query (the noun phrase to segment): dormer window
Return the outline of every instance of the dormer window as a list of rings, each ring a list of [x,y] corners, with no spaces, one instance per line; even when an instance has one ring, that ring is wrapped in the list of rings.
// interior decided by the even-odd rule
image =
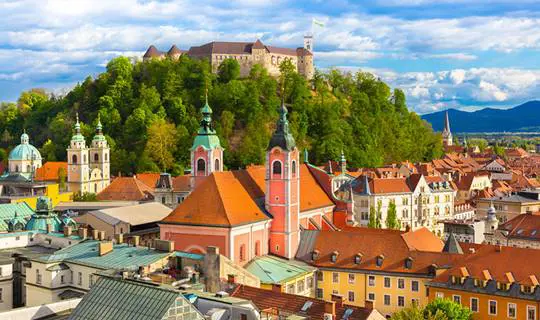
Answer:
[[[314,261],[318,259],[319,258],[319,254],[320,254],[318,250],[314,250],[312,253],[312,260]]]
[[[522,287],[522,292],[527,294],[531,294],[533,292],[533,288],[532,286],[524,285]]]
[[[405,268],[407,269],[411,269],[413,264],[413,258],[411,257],[409,257],[405,259]]]
[[[339,253],[336,251],[334,251],[331,255],[331,262],[334,263],[338,260],[337,259]]]
[[[376,259],[376,265],[379,267],[381,267],[383,263],[384,259],[384,255],[380,254],[382,255],[377,256]]]
[[[362,260],[362,255],[363,254],[359,253],[355,255],[354,258],[354,263],[356,264],[360,264]]]
[[[452,284],[456,284],[457,280],[455,275],[454,277],[452,274],[451,279]]]

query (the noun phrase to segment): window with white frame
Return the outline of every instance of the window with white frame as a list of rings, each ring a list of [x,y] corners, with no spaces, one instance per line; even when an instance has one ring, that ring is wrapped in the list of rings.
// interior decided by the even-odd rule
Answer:
[[[493,300],[489,300],[488,305],[488,314],[491,315],[497,315],[497,301]]]
[[[461,304],[461,296],[459,295],[453,295],[453,301],[456,303]]]
[[[385,277],[384,280],[384,287],[386,288],[390,288],[391,286],[391,279],[389,277]]]
[[[375,301],[375,293],[368,293],[368,300],[373,301]]]
[[[475,297],[471,297],[470,302],[470,308],[472,312],[479,312],[479,299]]]
[[[537,310],[535,306],[532,306],[528,305],[527,308],[527,320],[537,320]]]
[[[444,297],[444,293],[442,292],[436,292],[436,298],[441,299],[445,298]]]
[[[355,282],[355,274],[353,273],[349,273],[348,276],[348,283],[350,284],[354,284]]]
[[[517,314],[517,307],[515,303],[508,303],[507,308],[507,317],[511,319],[515,319]]]
[[[335,272],[332,275],[332,282],[335,283],[339,283],[339,273]]]
[[[403,296],[398,296],[398,307],[404,307],[405,305],[405,297]]]
[[[375,286],[375,276],[371,275],[369,276],[368,277],[368,285],[371,286]]]
[[[404,289],[405,287],[405,280],[403,279],[398,279],[398,289]]]
[[[348,291],[348,301],[350,302],[354,302],[355,300],[355,295],[354,291]]]
[[[390,295],[384,295],[384,305],[389,306],[391,303],[391,299]]]
[[[418,281],[414,280],[411,283],[411,290],[414,292],[418,292],[419,290],[419,285]]]

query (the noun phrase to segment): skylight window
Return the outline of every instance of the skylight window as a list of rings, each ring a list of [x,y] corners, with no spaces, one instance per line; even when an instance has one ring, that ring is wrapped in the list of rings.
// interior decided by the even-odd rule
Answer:
[[[311,301],[306,301],[302,307],[301,310],[303,312],[307,312],[308,309],[312,306],[313,302]]]
[[[342,319],[350,319],[348,318],[352,315],[353,311],[352,309],[346,309],[346,311],[345,311],[343,316]]]

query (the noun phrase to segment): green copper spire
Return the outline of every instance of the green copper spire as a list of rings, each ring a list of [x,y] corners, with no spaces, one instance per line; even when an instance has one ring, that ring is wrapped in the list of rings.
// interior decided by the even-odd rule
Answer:
[[[74,126],[74,129],[75,133],[72,138],[72,141],[83,141],[85,140],[83,135],[81,133],[81,124],[80,126],[78,111],[76,114],[76,122]]]
[[[292,151],[295,147],[295,141],[289,129],[289,125],[287,117],[287,109],[284,102],[284,96],[283,94],[281,105],[279,109],[279,117],[276,129],[273,134],[269,144],[267,150],[270,150],[278,145],[281,149],[288,151]]]
[[[202,107],[201,112],[203,116],[200,122],[200,127],[193,143],[192,150],[195,150],[197,147],[202,146],[206,149],[214,149],[218,147],[222,148],[221,147],[219,139],[214,128],[212,124],[212,114],[213,112],[208,103],[207,89],[206,88],[205,97],[205,105]]]
[[[102,124],[100,120],[100,115],[98,112],[98,121],[96,127],[96,133],[93,139],[93,141],[104,141],[106,140],[103,134],[102,128],[103,130]]]

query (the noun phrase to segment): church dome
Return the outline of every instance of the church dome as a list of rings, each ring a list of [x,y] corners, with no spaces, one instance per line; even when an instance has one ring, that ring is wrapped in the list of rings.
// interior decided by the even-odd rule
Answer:
[[[33,145],[29,144],[29,137],[25,132],[21,136],[21,143],[17,146],[10,152],[8,160],[42,160],[40,152]]]
[[[38,198],[35,212],[27,223],[25,229],[29,231],[48,231],[48,225],[51,225],[51,232],[61,232],[62,228],[62,221],[58,217],[52,210],[52,204],[49,198],[42,196]]]

